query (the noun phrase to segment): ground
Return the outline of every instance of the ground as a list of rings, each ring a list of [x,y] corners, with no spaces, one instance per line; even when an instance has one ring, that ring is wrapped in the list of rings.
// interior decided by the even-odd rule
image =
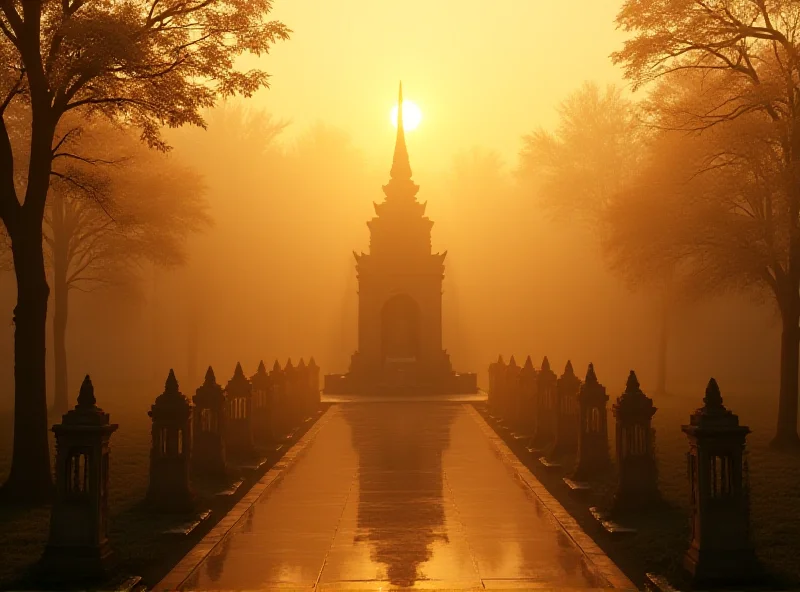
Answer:
[[[98,403],[111,414],[111,421],[120,425],[111,440],[111,452],[109,494],[111,542],[121,575],[137,575],[143,577],[143,583],[153,585],[193,546],[246,490],[247,480],[236,496],[220,499],[204,494],[204,488],[198,488],[200,504],[213,510],[212,519],[189,536],[160,534],[164,530],[186,521],[186,518],[153,515],[142,506],[148,483],[151,420],[147,415],[148,405],[126,402],[115,405],[104,405],[102,400]],[[50,509],[46,507],[26,509],[11,507],[0,507],[0,548],[3,559],[0,563],[0,590],[18,586],[27,569],[40,557],[47,539]],[[9,435],[0,444],[0,480],[4,480],[10,467],[12,423],[10,415],[2,415],[0,419],[0,433]]]
[[[654,417],[660,489],[666,504],[650,516],[632,519],[639,531],[634,536],[613,538],[599,528],[588,512],[590,506],[607,504],[613,494],[615,482],[613,474],[603,483],[594,483],[595,492],[584,500],[572,495],[561,480],[570,470],[572,459],[564,459],[564,470],[547,470],[517,446],[513,447],[518,455],[586,530],[635,583],[641,584],[647,571],[666,574],[676,583],[683,581],[682,556],[688,545],[689,530],[688,515],[689,491],[686,458],[689,443],[679,427],[689,422],[689,414],[702,404],[702,393],[691,396],[672,395],[653,398],[658,410]],[[800,586],[800,564],[797,560],[797,552],[800,547],[800,515],[796,512],[800,504],[800,454],[778,453],[767,446],[775,430],[775,399],[752,396],[725,396],[725,405],[740,416],[740,422],[750,427],[753,433],[748,437],[752,524],[757,552],[764,565],[787,587]],[[609,403],[609,426],[612,458],[614,453],[614,419],[610,407],[617,395],[613,394]]]

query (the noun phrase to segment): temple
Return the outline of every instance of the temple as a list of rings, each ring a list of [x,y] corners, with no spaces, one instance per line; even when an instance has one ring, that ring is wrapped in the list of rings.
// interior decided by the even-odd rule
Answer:
[[[358,350],[352,355],[349,373],[325,376],[325,392],[329,394],[381,394],[404,393],[439,394],[472,393],[477,391],[476,374],[458,374],[453,371],[448,354],[442,347],[442,286],[446,253],[432,253],[431,242],[432,221],[425,216],[426,204],[415,199],[419,188],[413,181],[404,132],[402,82],[399,93],[397,135],[389,183],[383,186],[385,201],[374,205],[376,216],[367,223],[370,233],[369,253],[354,253],[359,286],[358,331]]]

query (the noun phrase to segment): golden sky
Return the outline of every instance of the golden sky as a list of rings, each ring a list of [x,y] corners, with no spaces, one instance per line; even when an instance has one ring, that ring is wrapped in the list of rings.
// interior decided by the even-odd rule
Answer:
[[[274,16],[294,30],[291,41],[279,44],[261,63],[273,76],[271,90],[259,93],[254,103],[283,118],[291,119],[296,132],[320,120],[344,129],[375,165],[389,164],[394,131],[388,115],[396,96],[398,80],[403,79],[406,98],[414,101],[423,109],[423,124],[409,136],[412,164],[417,169],[448,167],[454,153],[477,145],[499,150],[509,161],[518,153],[520,136],[538,125],[552,125],[557,103],[585,80],[621,81],[619,73],[607,56],[620,45],[622,36],[612,23],[621,0],[575,0],[569,3],[546,0],[406,0],[275,0]]]

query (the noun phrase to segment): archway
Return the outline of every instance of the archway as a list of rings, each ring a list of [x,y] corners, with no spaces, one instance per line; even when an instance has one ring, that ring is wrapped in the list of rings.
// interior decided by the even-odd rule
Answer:
[[[404,293],[392,297],[384,305],[381,312],[381,344],[383,361],[416,361],[419,354],[419,308],[414,299]]]

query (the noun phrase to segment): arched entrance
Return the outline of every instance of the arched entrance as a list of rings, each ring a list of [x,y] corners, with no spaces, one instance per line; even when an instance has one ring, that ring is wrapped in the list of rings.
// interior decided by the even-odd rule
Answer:
[[[383,361],[417,361],[419,353],[419,308],[415,300],[406,294],[401,294],[392,297],[384,304],[381,313],[381,344]]]

